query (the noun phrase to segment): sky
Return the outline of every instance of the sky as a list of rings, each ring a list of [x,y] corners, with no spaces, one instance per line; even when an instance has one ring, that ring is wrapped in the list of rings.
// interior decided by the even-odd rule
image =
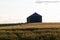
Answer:
[[[60,2],[57,2],[57,3],[36,3],[36,1],[42,1],[42,0],[0,0],[0,23],[25,23],[25,22],[28,22],[26,21],[28,16],[29,16],[35,12],[37,12],[39,14],[42,15],[42,22],[60,22]],[[43,0],[43,1],[50,1],[50,0]],[[53,0],[53,1],[56,1],[56,0]],[[57,0],[57,1],[59,1],[59,0]],[[52,0],[51,1],[52,1]]]

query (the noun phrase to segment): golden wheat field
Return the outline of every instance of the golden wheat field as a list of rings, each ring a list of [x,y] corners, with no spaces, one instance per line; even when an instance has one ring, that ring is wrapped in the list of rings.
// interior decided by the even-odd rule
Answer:
[[[22,24],[18,24],[14,25],[13,24],[11,25],[7,25],[9,24],[5,25],[7,24],[3,25],[0,25],[0,40],[60,40],[60,23],[26,23]]]
[[[19,29],[32,28],[60,28],[60,23],[26,23],[22,24],[12,25],[8,25],[2,26],[4,25],[0,26],[0,29]]]

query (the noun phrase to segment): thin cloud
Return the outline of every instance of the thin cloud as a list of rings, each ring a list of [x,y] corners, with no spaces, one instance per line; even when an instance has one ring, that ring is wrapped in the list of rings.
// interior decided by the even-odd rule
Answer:
[[[60,3],[60,1],[36,1],[36,3]]]

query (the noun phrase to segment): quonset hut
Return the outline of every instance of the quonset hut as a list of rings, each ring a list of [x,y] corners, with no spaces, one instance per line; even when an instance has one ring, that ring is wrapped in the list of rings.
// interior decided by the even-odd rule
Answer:
[[[38,14],[35,12],[35,13],[28,17],[27,19],[27,23],[31,23],[38,22],[42,22],[42,16]]]

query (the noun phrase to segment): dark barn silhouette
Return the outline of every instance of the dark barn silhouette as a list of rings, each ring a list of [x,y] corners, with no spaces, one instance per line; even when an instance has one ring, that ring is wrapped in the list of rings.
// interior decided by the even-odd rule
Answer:
[[[42,22],[42,16],[38,14],[35,12],[35,13],[28,17],[27,19],[27,23],[39,22]]]

